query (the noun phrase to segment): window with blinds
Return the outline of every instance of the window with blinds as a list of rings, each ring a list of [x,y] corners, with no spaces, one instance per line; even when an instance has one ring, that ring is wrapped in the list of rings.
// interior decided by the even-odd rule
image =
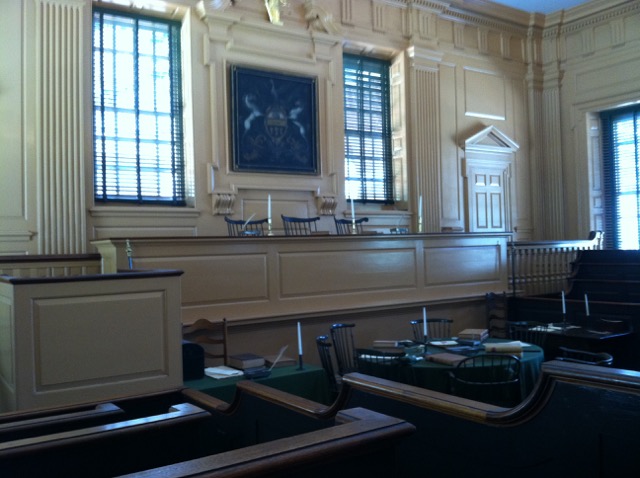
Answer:
[[[180,44],[180,23],[161,19],[99,9],[95,9],[93,15],[93,68],[95,200],[99,202],[131,202],[143,204],[185,205]]]
[[[605,213],[605,244],[607,248],[624,249],[636,249],[640,248],[640,129],[640,106],[609,111],[601,113],[601,117],[603,140],[603,166]]]
[[[389,73],[390,62],[363,56],[345,54],[343,59],[344,77],[345,158],[345,177],[346,197],[363,202],[376,202],[391,203],[393,199],[392,181]]]

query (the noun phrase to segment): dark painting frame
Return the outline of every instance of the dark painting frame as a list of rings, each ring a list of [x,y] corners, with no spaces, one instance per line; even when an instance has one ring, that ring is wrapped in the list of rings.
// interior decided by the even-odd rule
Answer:
[[[242,172],[252,172],[319,175],[317,144],[317,78],[256,69],[232,65],[230,69],[232,157],[232,170]]]

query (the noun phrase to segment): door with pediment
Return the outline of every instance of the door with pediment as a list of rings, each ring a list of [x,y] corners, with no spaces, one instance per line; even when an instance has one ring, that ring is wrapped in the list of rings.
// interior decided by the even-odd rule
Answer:
[[[491,126],[472,136],[465,141],[465,151],[464,166],[467,224],[467,232],[505,232],[511,230],[511,168],[518,145],[496,128]]]

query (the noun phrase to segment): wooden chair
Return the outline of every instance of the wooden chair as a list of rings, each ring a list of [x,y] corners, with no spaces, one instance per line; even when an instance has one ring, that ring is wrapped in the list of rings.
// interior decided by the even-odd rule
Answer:
[[[490,292],[485,294],[485,304],[487,325],[487,329],[490,337],[501,338],[507,338],[507,323],[508,313],[506,292],[499,293]]]
[[[461,360],[456,367],[449,371],[451,394],[456,396],[505,407],[513,407],[521,402],[520,371],[520,359],[515,356],[507,354],[482,354]]]
[[[331,353],[332,344],[328,342],[329,338],[326,334],[316,337],[317,348],[321,364],[326,374],[329,384],[330,391],[332,396],[332,400],[336,398],[340,389],[340,377],[336,376]]]
[[[243,220],[234,220],[225,216],[224,219],[227,224],[228,230],[228,235],[231,237],[246,236],[260,236],[264,235],[264,227],[268,220],[267,218],[256,220],[251,220],[247,221]]]
[[[355,372],[358,370],[355,346],[353,335],[354,324],[337,323],[332,325],[330,330],[338,367],[338,374],[341,376],[351,372]]]
[[[338,219],[334,216],[335,225],[337,235],[349,235],[353,234],[353,220],[345,218],[343,219]],[[355,220],[355,226],[356,234],[363,234],[363,223],[369,221],[368,217],[364,217]]]
[[[548,333],[548,324],[535,321],[520,321],[516,322],[507,322],[507,330],[508,338],[512,340],[518,340],[536,345],[544,349],[544,347]]]
[[[451,337],[451,326],[454,320],[443,318],[427,318],[427,331],[429,340],[437,340]],[[414,339],[417,342],[424,343],[424,327],[423,320],[412,320],[410,323],[412,328]]]
[[[559,348],[563,355],[554,358],[556,360],[593,365],[604,366],[608,367],[612,365],[613,361],[613,356],[606,352],[594,352],[583,350],[569,348],[561,346]]]
[[[220,360],[225,366],[228,362],[228,352],[227,347],[228,335],[227,320],[225,318],[218,322],[212,322],[206,319],[202,318],[192,324],[183,327],[183,339],[198,344],[203,347],[205,354],[205,366],[220,365]]]
[[[358,348],[356,350],[358,372],[369,375],[406,384],[415,384],[415,379],[413,369],[405,358],[403,352],[387,352],[376,349]]]
[[[307,236],[317,232],[317,223],[321,217],[304,218],[281,215],[286,236]]]

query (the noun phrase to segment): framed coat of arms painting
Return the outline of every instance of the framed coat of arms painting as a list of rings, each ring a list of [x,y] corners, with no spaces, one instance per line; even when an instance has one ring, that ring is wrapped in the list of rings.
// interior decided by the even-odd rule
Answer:
[[[319,175],[317,147],[317,78],[301,76],[235,66],[231,66],[231,122],[233,170],[238,171],[270,173],[304,174]]]

